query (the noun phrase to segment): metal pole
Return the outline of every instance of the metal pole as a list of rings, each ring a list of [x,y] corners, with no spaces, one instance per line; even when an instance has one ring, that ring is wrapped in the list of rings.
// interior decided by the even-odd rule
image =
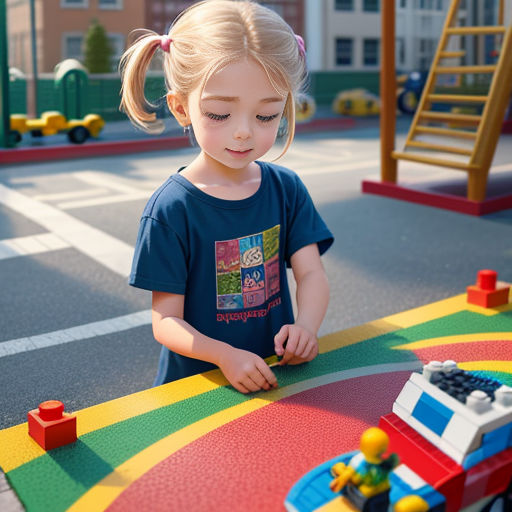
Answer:
[[[386,182],[396,183],[397,179],[397,161],[392,158],[391,154],[395,146],[396,112],[396,82],[395,59],[395,0],[386,0],[381,2],[381,50],[380,93],[381,103],[380,126],[381,170],[381,181]]]
[[[38,117],[38,77],[37,54],[37,38],[35,15],[35,0],[30,0],[30,17],[32,60],[32,65],[33,85],[32,83],[34,117]]]
[[[6,0],[0,0],[0,146],[5,148],[13,146],[9,139],[10,123],[9,100],[9,77],[8,54],[7,19],[7,15]]]

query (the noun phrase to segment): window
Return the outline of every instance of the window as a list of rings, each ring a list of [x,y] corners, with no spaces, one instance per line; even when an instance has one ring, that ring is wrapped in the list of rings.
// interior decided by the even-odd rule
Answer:
[[[123,52],[124,52],[125,43],[123,34],[108,34],[107,36],[111,46],[112,50],[112,68],[114,72],[116,70]]]
[[[396,41],[397,56],[396,57],[399,64],[399,65],[403,66],[405,63],[405,42],[404,38],[397,38]]]
[[[365,66],[373,66],[378,65],[379,53],[379,39],[364,39],[363,48],[364,53],[363,54],[363,62]]]
[[[368,12],[379,12],[379,0],[363,0],[363,11]]]
[[[89,0],[60,0],[60,4],[61,8],[88,8],[89,6]]]
[[[335,3],[335,10],[346,11],[351,11],[354,9],[353,0],[336,0]]]
[[[437,10],[442,11],[444,9],[443,0],[437,0],[436,5]]]
[[[65,59],[72,59],[83,60],[83,34],[79,33],[73,34],[63,34],[63,38],[62,57]]]
[[[123,0],[98,0],[100,9],[104,9],[121,10],[123,7]]]
[[[352,60],[353,40],[345,38],[336,38],[336,65],[352,65]]]
[[[400,7],[402,8],[406,8],[407,4],[407,1],[405,0],[400,0]]]

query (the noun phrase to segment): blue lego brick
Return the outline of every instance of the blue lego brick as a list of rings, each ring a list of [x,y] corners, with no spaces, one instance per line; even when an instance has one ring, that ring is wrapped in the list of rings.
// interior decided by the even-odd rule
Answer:
[[[468,470],[474,466],[478,464],[486,458],[484,451],[482,447],[481,447],[476,450],[468,454],[465,458],[462,464],[465,470]]]
[[[428,484],[425,485],[419,488],[413,489],[404,482],[398,477],[394,476],[392,472],[390,475],[390,482],[391,486],[390,491],[390,501],[393,505],[402,498],[409,495],[417,495],[424,499],[429,505],[431,510],[435,507],[443,505],[445,502],[445,497]]]
[[[441,436],[454,413],[453,411],[443,404],[425,393],[422,393],[412,413],[412,416],[438,435]]]
[[[481,448],[483,449],[484,454],[484,458],[488,458],[504,450],[505,449],[503,445],[503,443],[495,442],[497,443],[488,443],[484,444]]]
[[[344,462],[346,465],[354,455],[359,452],[354,451],[346,454],[341,455],[324,463],[305,474],[301,479],[294,484],[287,496],[286,501],[287,506],[298,512],[310,512],[324,505],[340,494],[334,493],[330,490],[329,484],[332,479],[330,472],[331,467],[338,462]]]
[[[511,440],[512,432],[512,422],[507,424],[493,431],[483,435],[482,442],[482,447],[486,444],[499,444],[502,446],[499,451],[506,449],[508,447]]]

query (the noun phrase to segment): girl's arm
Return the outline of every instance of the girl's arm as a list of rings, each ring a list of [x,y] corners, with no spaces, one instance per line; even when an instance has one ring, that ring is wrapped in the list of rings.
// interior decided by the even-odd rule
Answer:
[[[282,355],[281,364],[297,364],[314,359],[318,353],[318,346],[317,333],[326,312],[329,299],[329,288],[327,278],[320,257],[317,244],[313,243],[300,249],[291,256],[291,265],[297,285],[296,297],[297,301],[297,317],[295,323],[291,325],[284,325],[275,337],[275,347],[277,355]]]
[[[184,305],[184,295],[153,291],[152,299],[152,317],[153,333],[156,340],[174,352],[189,357],[213,363],[221,369],[227,379],[239,392],[246,393],[263,389],[268,390],[277,386],[277,379],[264,360],[255,354],[245,350],[237,349],[226,343],[203,335],[183,319]]]

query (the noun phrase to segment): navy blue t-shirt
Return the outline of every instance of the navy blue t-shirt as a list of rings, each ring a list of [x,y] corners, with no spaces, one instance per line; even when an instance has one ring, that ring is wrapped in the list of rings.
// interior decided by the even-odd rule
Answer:
[[[317,243],[321,254],[329,248],[333,241],[333,236],[317,212],[303,183],[294,172],[274,164],[257,162],[261,169],[261,181],[259,189],[250,197],[240,200],[224,200],[206,194],[178,173],[170,177],[153,195],[147,204],[142,215],[129,283],[139,288],[185,295],[184,308],[184,319],[202,334],[265,357],[274,354],[274,337],[283,325],[294,323],[291,299],[288,288],[286,266],[290,266],[290,258],[297,250],[311,243]],[[182,356],[162,347],[156,385],[210,370],[216,366],[206,362]]]

